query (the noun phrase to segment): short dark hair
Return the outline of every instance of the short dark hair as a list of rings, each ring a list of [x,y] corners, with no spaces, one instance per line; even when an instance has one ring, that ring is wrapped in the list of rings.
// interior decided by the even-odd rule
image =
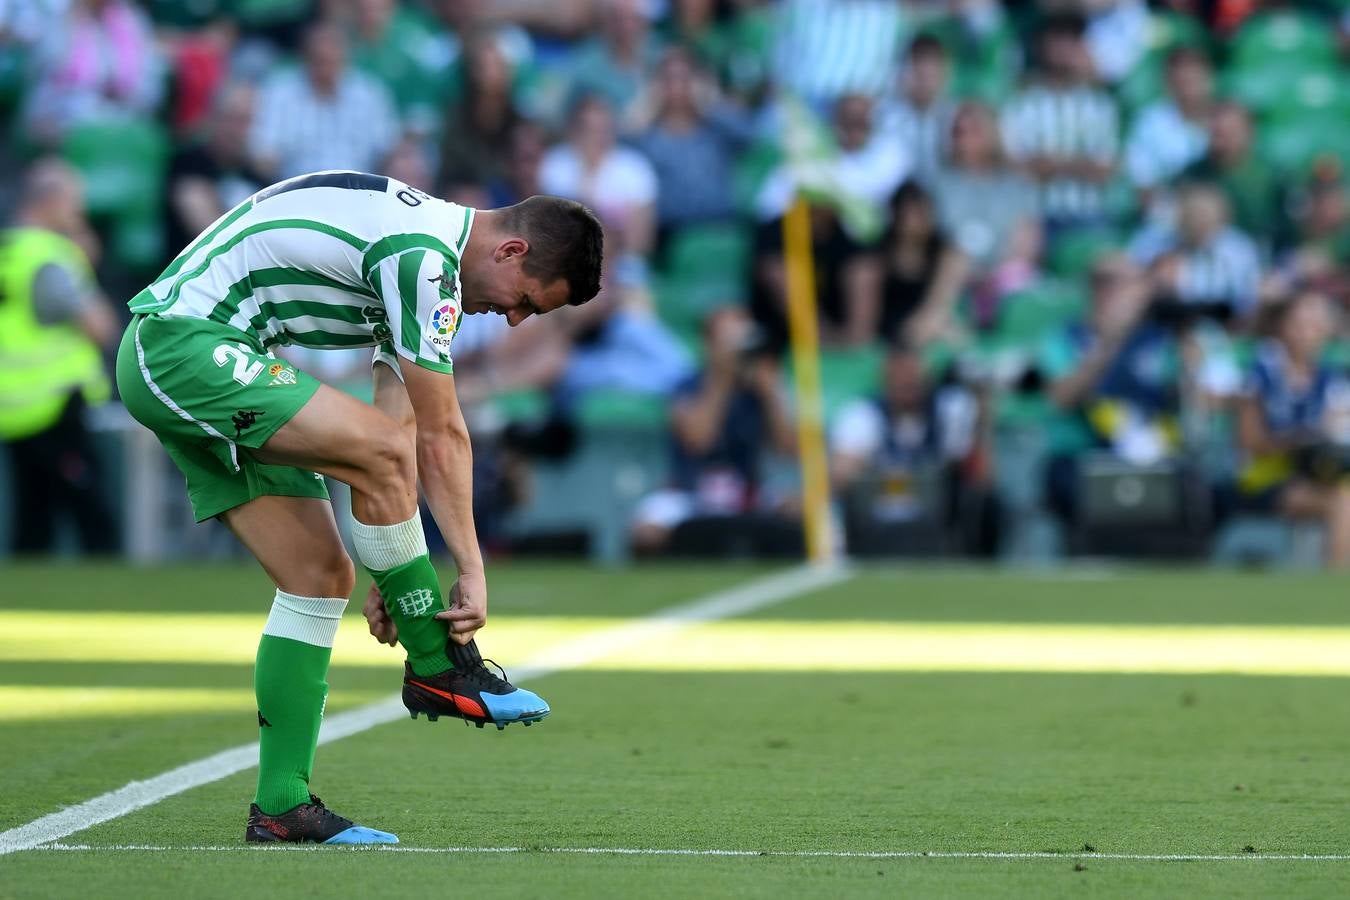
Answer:
[[[907,53],[907,57],[911,58],[924,55],[933,55],[946,58],[947,49],[940,39],[935,35],[928,32],[922,32],[910,43]]]
[[[546,285],[561,277],[568,286],[568,305],[579,306],[589,301],[599,292],[603,257],[603,228],[594,213],[579,202],[552,196],[533,196],[506,209],[506,228],[528,241],[530,247],[521,267],[525,274],[538,279]]]

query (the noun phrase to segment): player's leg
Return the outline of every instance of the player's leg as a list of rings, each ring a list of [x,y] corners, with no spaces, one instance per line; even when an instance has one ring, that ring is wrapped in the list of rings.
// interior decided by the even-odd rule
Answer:
[[[332,843],[396,843],[394,835],[355,825],[314,802],[309,785],[328,688],[326,677],[338,625],[353,587],[354,572],[341,541],[329,503],[321,498],[265,495],[222,513],[220,517],[258,560],[278,586],[256,655],[255,680],[260,746],[258,783],[245,835],[248,841],[302,840]],[[273,477],[307,477],[293,469],[294,476],[275,472]]]
[[[447,653],[448,626],[433,617],[447,606],[439,578],[429,556],[417,504],[415,455],[411,435],[385,413],[325,385],[255,453],[263,461],[312,469],[338,479],[351,487],[353,546],[360,561],[372,575],[394,621],[414,674],[433,677],[454,667]]]
[[[428,553],[417,505],[415,454],[412,433],[388,414],[329,388],[320,387],[310,400],[267,440],[257,453],[261,460],[323,471],[352,487],[352,535],[355,552],[375,581],[408,655],[403,698],[413,716],[423,712],[433,719],[446,715],[468,719],[481,726],[491,722],[501,728],[515,720],[528,725],[548,714],[549,706],[539,697],[490,672],[473,641],[464,646],[449,640],[448,626],[433,616],[446,607],[446,599]],[[377,377],[376,394],[391,387],[389,380]]]

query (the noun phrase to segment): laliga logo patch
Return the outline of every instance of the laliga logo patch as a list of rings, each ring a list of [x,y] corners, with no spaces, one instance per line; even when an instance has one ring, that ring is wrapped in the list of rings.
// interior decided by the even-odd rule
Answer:
[[[282,363],[272,363],[267,370],[272,379],[269,383],[269,386],[276,385],[293,385],[297,383],[295,371],[289,366]]]
[[[432,609],[435,599],[434,594],[428,589],[417,589],[400,597],[396,601],[402,613],[408,616],[423,616]]]
[[[448,349],[459,324],[460,311],[457,302],[452,299],[444,302],[432,310],[427,324],[426,333],[427,337],[434,346],[443,350]]]

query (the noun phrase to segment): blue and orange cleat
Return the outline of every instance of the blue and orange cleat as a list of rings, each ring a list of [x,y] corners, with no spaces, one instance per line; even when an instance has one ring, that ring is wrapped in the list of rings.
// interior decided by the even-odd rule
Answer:
[[[447,652],[455,668],[434,676],[418,676],[406,664],[402,699],[414,720],[422,713],[433,722],[443,715],[463,719],[480,727],[493,723],[499,730],[516,721],[528,726],[548,715],[550,711],[548,704],[533,692],[515,687],[506,680],[504,671],[497,666],[500,676],[491,671],[479,653],[475,642],[462,646],[449,641]]]
[[[310,794],[310,802],[300,804],[288,811],[274,816],[264,814],[255,803],[251,805],[246,830],[246,842],[269,842],[314,843],[339,845],[398,844],[398,838],[393,834],[358,825],[328,809],[317,796]]]

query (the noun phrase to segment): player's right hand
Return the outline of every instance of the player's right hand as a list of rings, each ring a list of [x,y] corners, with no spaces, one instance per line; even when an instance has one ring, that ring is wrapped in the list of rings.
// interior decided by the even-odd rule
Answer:
[[[381,595],[376,585],[372,583],[362,610],[368,622],[369,632],[380,642],[393,646],[397,645],[398,632],[396,624],[388,614]]]

